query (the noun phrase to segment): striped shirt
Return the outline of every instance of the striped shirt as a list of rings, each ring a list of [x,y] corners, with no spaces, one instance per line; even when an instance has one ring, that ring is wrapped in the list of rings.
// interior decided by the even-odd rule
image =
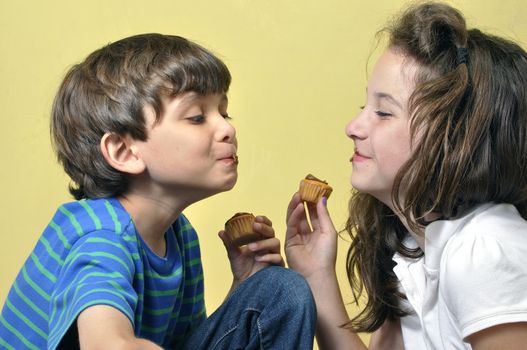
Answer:
[[[136,337],[147,338],[164,347],[173,347],[194,328],[205,319],[203,277],[198,238],[195,231],[184,215],[180,215],[165,235],[167,250],[166,257],[160,257],[153,253],[140,237],[130,216],[115,197],[92,200],[83,200],[62,205],[57,211],[16,278],[7,298],[0,317],[0,349],[56,349],[72,324],[83,310],[92,305],[109,305],[121,311],[131,321]]]

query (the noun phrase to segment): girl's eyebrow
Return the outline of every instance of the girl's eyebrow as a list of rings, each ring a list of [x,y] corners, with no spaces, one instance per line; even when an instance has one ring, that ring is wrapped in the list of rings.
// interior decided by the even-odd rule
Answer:
[[[387,93],[381,92],[378,92],[374,93],[374,96],[379,99],[385,99],[389,101],[397,106],[401,109],[403,109],[402,105],[396,98],[391,95]]]

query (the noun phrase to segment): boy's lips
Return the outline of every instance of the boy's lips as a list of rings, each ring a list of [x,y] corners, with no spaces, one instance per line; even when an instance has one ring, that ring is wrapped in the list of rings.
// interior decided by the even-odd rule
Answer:
[[[225,162],[226,163],[233,164],[237,165],[239,163],[239,159],[237,155],[235,154],[231,154],[231,155],[219,158],[219,161]]]

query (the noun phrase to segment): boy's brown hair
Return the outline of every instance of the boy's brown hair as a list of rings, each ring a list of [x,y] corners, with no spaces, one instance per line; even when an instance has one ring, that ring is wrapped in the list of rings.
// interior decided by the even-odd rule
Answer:
[[[123,136],[128,135],[135,139],[146,140],[147,136],[145,127],[144,106],[151,106],[155,112],[158,121],[163,111],[163,100],[184,92],[193,91],[199,94],[226,93],[230,85],[231,77],[228,69],[222,61],[206,49],[182,37],[157,34],[143,34],[126,38],[110,44],[92,53],[82,62],[72,67],[66,75],[54,100],[51,119],[51,137],[58,159],[71,179],[70,192],[76,199],[108,197],[118,195],[126,191],[128,187],[128,179],[126,175],[114,169],[105,161],[100,148],[100,141],[105,133],[115,133]]]

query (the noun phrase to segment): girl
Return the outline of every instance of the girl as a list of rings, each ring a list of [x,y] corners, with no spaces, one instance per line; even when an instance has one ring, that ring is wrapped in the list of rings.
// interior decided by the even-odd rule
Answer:
[[[321,349],[365,349],[355,332],[373,332],[369,348],[383,349],[519,349],[527,344],[527,182],[527,53],[515,43],[473,29],[467,30],[462,14],[447,4],[425,3],[410,8],[388,27],[389,44],[373,70],[367,89],[367,102],[360,114],[346,126],[346,133],[354,142],[351,183],[355,190],[349,204],[349,216],[346,227],[353,240],[347,258],[348,276],[356,303],[363,294],[369,296],[362,311],[350,320],[345,310],[335,273],[336,233],[323,200],[311,207],[313,232],[309,228],[299,197],[296,193],[288,207],[286,245],[286,254],[289,265],[306,277],[315,297],[318,311],[317,339]]]

